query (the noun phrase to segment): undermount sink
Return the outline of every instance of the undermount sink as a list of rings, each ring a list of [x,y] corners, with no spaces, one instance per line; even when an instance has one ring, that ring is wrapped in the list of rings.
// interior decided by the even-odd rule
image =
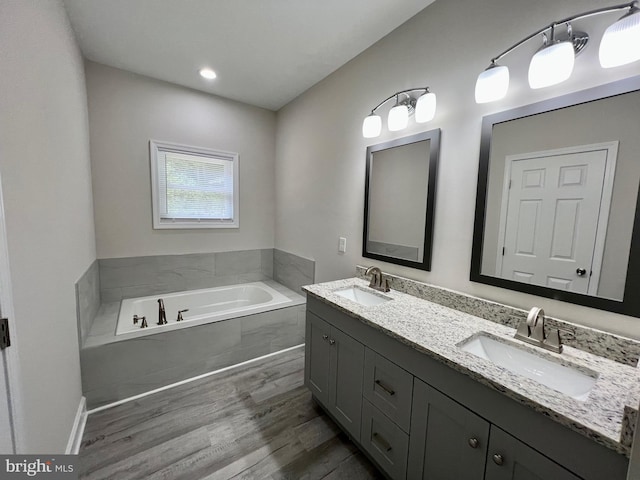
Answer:
[[[531,352],[511,342],[496,338],[483,332],[470,338],[459,344],[459,348],[489,361],[514,373],[528,378],[580,401],[586,400],[597,379],[597,372],[586,373],[574,367],[565,366]]]
[[[391,300],[391,298],[369,292],[356,286],[352,286],[347,288],[335,291],[334,293],[350,300],[364,306],[374,306]]]

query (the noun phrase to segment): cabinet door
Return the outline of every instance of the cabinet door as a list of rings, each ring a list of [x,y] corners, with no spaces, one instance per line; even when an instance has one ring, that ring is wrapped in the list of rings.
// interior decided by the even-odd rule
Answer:
[[[489,447],[486,474],[486,479],[495,480],[580,480],[578,477],[530,447],[495,426],[491,426],[491,437]]]
[[[490,426],[488,422],[446,396],[415,378],[411,429],[408,478],[412,479],[439,480],[482,480],[484,476]]]
[[[330,371],[330,357],[332,350],[329,342],[330,338],[330,325],[326,322],[310,312],[307,312],[306,320],[305,347],[305,384],[319,401],[326,405],[329,399]]]
[[[364,361],[364,346],[349,336],[337,329],[332,327],[329,343],[332,349],[331,356],[329,399],[328,409],[354,439],[359,440],[360,436],[362,401],[362,388]]]

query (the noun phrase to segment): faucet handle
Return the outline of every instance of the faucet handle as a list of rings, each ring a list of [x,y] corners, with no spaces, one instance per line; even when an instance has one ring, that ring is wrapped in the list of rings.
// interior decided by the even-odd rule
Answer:
[[[529,312],[526,323],[528,327],[530,332],[529,337],[535,340],[542,342],[544,341],[546,337],[544,328],[545,326],[545,318],[544,309],[537,307],[533,307]]]
[[[182,321],[184,320],[183,315],[183,313],[189,311],[189,309],[185,309],[181,310],[178,310],[177,319],[176,321]]]

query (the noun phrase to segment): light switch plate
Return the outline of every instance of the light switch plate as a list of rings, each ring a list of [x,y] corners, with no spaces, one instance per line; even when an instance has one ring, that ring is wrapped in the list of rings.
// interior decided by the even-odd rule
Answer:
[[[344,237],[339,237],[339,250],[338,248],[339,253],[346,253],[346,238]]]

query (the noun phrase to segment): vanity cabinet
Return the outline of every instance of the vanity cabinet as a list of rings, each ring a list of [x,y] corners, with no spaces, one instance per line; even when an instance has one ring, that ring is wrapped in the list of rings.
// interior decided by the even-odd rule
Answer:
[[[466,480],[581,480],[577,476],[557,464],[445,395],[416,378],[414,388],[414,401],[412,410],[411,439],[408,478]]]
[[[362,383],[364,364],[364,346],[356,340],[312,313],[307,312],[305,359],[305,382],[316,398],[354,439],[360,440],[362,398]]]
[[[309,295],[307,301],[305,360],[305,383],[320,404],[390,479],[471,480],[625,480],[628,459],[468,376],[395,338],[393,332],[385,333]]]

